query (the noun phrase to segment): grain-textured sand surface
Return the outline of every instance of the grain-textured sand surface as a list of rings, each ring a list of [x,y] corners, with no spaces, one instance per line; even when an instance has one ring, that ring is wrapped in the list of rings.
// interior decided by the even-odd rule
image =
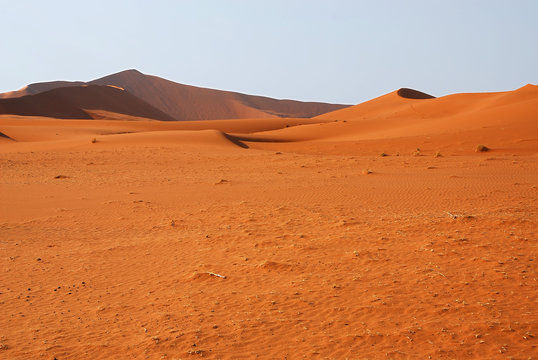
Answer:
[[[4,115],[0,117],[0,359],[181,359],[201,357],[219,359],[532,359],[538,357],[537,239],[538,235],[538,113],[536,87],[528,86],[512,92],[489,94],[460,94],[434,99],[410,91],[394,92],[360,105],[312,119],[259,119],[180,122],[57,119]],[[480,143],[491,151],[475,152]]]

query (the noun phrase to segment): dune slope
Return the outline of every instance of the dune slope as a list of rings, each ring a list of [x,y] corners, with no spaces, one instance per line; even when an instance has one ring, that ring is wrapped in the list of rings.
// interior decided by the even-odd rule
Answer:
[[[179,120],[231,119],[236,118],[271,117],[312,117],[330,111],[345,107],[347,105],[343,105],[309,102],[302,102],[290,100],[278,100],[265,97],[248,95],[232,92],[196,87],[177,83],[154,76],[146,75],[136,70],[128,70],[89,82],[94,84],[119,86],[123,88]]]
[[[419,143],[434,142],[437,148],[444,146],[457,150],[455,145],[463,142],[467,144],[484,142],[499,145],[513,145],[517,142],[536,142],[538,138],[538,86],[528,85],[519,89],[505,92],[456,94],[437,98],[409,89],[401,89],[357,105],[318,116],[314,120],[324,120],[326,123],[265,132],[246,136],[243,140],[261,143],[266,142],[291,142],[312,140],[327,141],[370,141],[379,140],[417,143],[410,148],[419,148]]]
[[[290,100],[279,100],[266,97],[249,95],[233,92],[203,88],[181,84],[158,77],[144,74],[136,70],[127,70],[91,81],[85,84],[104,85],[113,85],[124,89],[177,120],[204,120],[223,119],[292,117],[299,118],[310,118],[328,112],[347,107],[349,105],[332,104],[316,102],[305,102]],[[59,87],[66,87],[79,86],[86,83],[76,82],[55,81],[51,82],[32,84],[18,91],[0,94],[0,98],[10,98],[33,94]]]
[[[318,116],[317,118],[335,120],[348,120],[352,121],[376,119],[381,120],[389,120],[395,118],[401,120],[452,117],[471,114],[475,118],[481,117],[486,110],[505,105],[516,105],[520,107],[516,115],[525,117],[536,116],[537,112],[536,102],[538,101],[538,86],[530,84],[512,91],[488,93],[466,93],[449,95],[438,98],[410,89],[401,89],[357,105]],[[522,101],[530,101],[534,103],[521,104]]]
[[[39,93],[54,89],[61,87],[68,87],[81,86],[86,83],[79,81],[52,81],[50,82],[46,82],[36,83],[30,84],[18,90],[4,93],[0,93],[0,99],[9,98],[15,98]]]
[[[102,110],[111,113],[116,113],[158,120],[174,120],[173,118],[127,92],[110,86],[88,85],[90,86],[62,87],[31,95],[15,98],[0,99],[0,114],[9,114],[29,116],[38,116],[58,118],[91,119],[96,117],[92,115],[91,110]],[[108,114],[113,118],[114,114]]]

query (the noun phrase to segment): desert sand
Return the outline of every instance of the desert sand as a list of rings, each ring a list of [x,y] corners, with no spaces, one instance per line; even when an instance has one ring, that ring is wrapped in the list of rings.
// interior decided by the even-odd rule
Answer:
[[[271,117],[202,121],[165,122],[103,111],[98,120],[60,119],[47,116],[0,115],[0,295],[0,359],[180,359],[201,357],[219,359],[532,359],[538,357],[537,239],[538,230],[538,87],[529,85],[513,91],[482,94],[458,94],[437,98],[411,90],[399,90],[361,104],[308,119]],[[476,152],[479,144],[490,149]]]

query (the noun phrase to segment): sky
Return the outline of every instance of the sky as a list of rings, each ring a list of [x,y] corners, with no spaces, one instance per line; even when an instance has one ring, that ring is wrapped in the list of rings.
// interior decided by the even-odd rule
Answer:
[[[79,1],[67,0],[0,0],[0,92],[18,89],[30,83],[57,80],[90,80],[131,68],[181,83],[277,98],[355,104],[403,87],[409,87],[438,96],[454,93],[514,90],[528,83],[538,84],[538,1],[511,0],[422,0],[369,0],[273,0],[269,1],[237,0],[106,0]]]

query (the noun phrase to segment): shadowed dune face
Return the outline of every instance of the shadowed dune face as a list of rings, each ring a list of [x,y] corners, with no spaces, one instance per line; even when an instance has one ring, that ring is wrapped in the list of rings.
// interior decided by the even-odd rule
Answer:
[[[433,96],[413,89],[406,88],[402,88],[397,91],[398,95],[404,98],[411,99],[429,99],[436,98]]]
[[[0,133],[0,141],[4,140],[8,140],[13,141],[13,139],[7,135],[1,132]]]
[[[16,98],[0,99],[0,114],[9,114],[27,116],[39,116],[57,118],[90,119],[90,115],[80,108],[56,96],[54,92],[58,90],[51,90],[52,94],[47,92],[35,95],[28,95]]]
[[[173,118],[125,91],[109,86],[88,85],[87,86],[62,87],[36,94],[16,98],[0,99],[0,114],[9,114],[29,116],[38,116],[58,118],[87,119],[94,118],[89,110],[98,110],[158,120],[173,121]],[[113,113],[108,115],[114,117]]]

